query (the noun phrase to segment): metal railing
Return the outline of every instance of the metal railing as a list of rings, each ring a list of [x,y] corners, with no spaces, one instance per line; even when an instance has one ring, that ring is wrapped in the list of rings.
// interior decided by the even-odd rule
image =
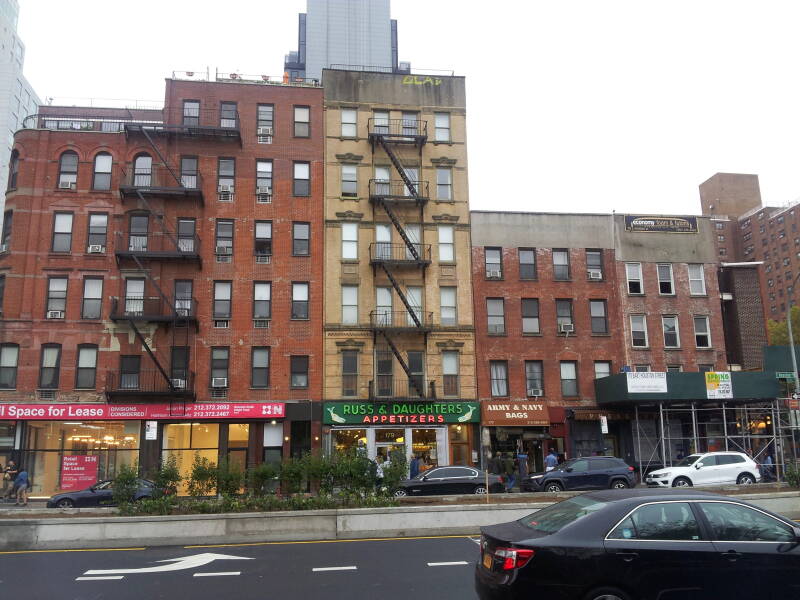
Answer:
[[[372,328],[380,330],[386,330],[390,329],[401,330],[405,329],[409,330],[430,329],[433,324],[433,313],[419,310],[414,310],[420,325],[418,326],[411,314],[407,311],[376,310],[370,312],[370,324]]]
[[[120,187],[137,188],[144,190],[158,189],[196,191],[200,191],[203,186],[203,179],[199,172],[180,173],[177,169],[171,169],[161,165],[154,165],[148,169],[136,169],[131,166],[124,170]]]
[[[106,392],[111,395],[153,395],[166,396],[173,395],[190,396],[194,395],[195,376],[193,372],[182,371],[179,376],[171,377],[168,384],[160,370],[154,369],[134,372],[111,371],[107,373],[106,382]]]
[[[408,377],[404,377],[389,375],[377,375],[374,380],[369,381],[369,396],[371,400],[400,400],[431,399],[435,399],[435,390],[433,381],[425,382],[422,376],[416,376],[416,381],[422,393],[415,387]]]
[[[427,121],[413,119],[396,119],[370,118],[368,121],[368,132],[370,136],[385,136],[395,138],[408,138],[408,141],[417,141],[422,138],[427,138]]]
[[[215,70],[214,75],[212,75],[209,69],[201,71],[172,71],[172,78],[177,80],[200,81],[234,82],[238,83],[259,85],[282,86],[305,87],[321,87],[321,81],[318,79],[306,78],[290,78],[286,75],[248,74],[234,72]]]
[[[391,180],[369,179],[369,194],[371,198],[389,198],[402,199],[406,198],[413,201],[429,198],[429,181],[419,181],[413,182],[415,189],[413,193],[402,180]]]
[[[196,257],[200,251],[200,240],[198,236],[180,236],[172,233],[168,234],[163,232],[149,232],[141,234],[117,231],[115,235],[115,246],[117,255],[135,255],[143,257]]]
[[[111,320],[127,320],[167,322],[179,319],[196,319],[196,310],[198,303],[195,298],[178,298],[174,300],[160,297],[127,296],[125,297],[112,297]]]
[[[394,263],[408,263],[431,262],[431,244],[413,244],[419,258],[415,258],[406,244],[395,244],[387,242],[370,243],[369,250],[371,262],[377,263],[381,262]]]
[[[75,108],[64,108],[63,111],[55,110],[51,112],[31,114],[23,120],[22,129],[45,129],[65,131],[81,131],[115,133],[124,132],[126,125],[133,124],[155,127],[162,123],[161,110],[148,110],[148,114],[128,116],[116,115],[112,111],[108,111],[109,114],[103,114],[98,110],[98,114],[82,114]]]

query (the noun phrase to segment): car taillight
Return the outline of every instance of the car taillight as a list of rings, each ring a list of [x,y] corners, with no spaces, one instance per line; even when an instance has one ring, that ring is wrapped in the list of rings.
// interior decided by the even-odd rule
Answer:
[[[630,472],[634,472],[634,467],[630,466],[628,466],[628,471]]]
[[[503,560],[500,570],[508,571],[520,568],[526,565],[534,555],[534,550],[530,549],[508,548],[496,548],[494,551],[495,556]]]

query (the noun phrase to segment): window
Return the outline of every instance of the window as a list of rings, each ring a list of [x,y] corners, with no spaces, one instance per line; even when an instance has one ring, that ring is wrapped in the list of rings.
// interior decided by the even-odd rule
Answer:
[[[494,397],[501,397],[508,396],[508,382],[507,361],[490,361],[490,369],[491,395]]]
[[[290,388],[308,388],[308,356],[291,356],[290,359]]]
[[[578,396],[577,363],[573,361],[563,361],[560,363],[561,385],[561,390],[562,396],[567,397]]]
[[[552,253],[554,274],[554,280],[570,280],[570,273],[569,254],[567,249],[553,249]]]
[[[662,324],[664,340],[664,346],[668,348],[678,348],[680,345],[678,325],[678,316],[662,316]]]
[[[2,235],[0,238],[0,252],[8,252],[10,245],[10,240],[12,231],[13,215],[13,210],[8,210],[4,212],[3,218]]]
[[[52,277],[48,279],[48,289],[46,310],[48,314],[49,319],[51,310],[61,312],[60,316],[52,318],[64,318],[66,304],[68,279],[65,277]]]
[[[77,185],[78,165],[78,154],[73,151],[66,151],[60,155],[59,166],[59,170],[58,189],[64,189],[75,190]]]
[[[218,200],[224,202],[229,202],[233,200],[233,195],[235,187],[235,158],[218,158]]]
[[[354,350],[343,350],[341,354],[342,358],[342,395],[345,397],[358,397],[358,351]]]
[[[215,236],[215,254],[220,255],[233,255],[234,220],[224,219],[216,219]]]
[[[309,285],[308,283],[292,283],[292,295],[291,318],[294,319],[308,319]]]
[[[701,373],[712,372],[714,369],[714,365],[710,364],[698,364],[698,371]]]
[[[536,261],[536,250],[532,248],[521,248],[518,250],[519,258],[519,273],[520,279],[527,280],[534,280],[537,278]]]
[[[52,252],[71,252],[73,213],[55,213],[54,218],[54,224],[52,244]]]
[[[234,102],[220,102],[220,128],[238,128],[238,119],[237,104]]]
[[[229,359],[230,351],[228,347],[213,347],[211,350],[211,369],[212,387],[228,387],[229,363]],[[222,385],[214,385],[217,384],[224,384]]]
[[[134,186],[139,187],[144,187],[148,188],[152,186],[152,157],[146,154],[141,154],[134,158],[134,168],[133,172],[134,176]]]
[[[101,311],[103,280],[102,278],[92,278],[86,277],[84,281],[82,312],[82,319],[101,319]]]
[[[176,280],[174,284],[174,291],[175,309],[178,316],[187,316],[195,314],[194,310],[192,293],[193,289],[193,280]]]
[[[502,278],[501,248],[491,247],[487,247],[485,250],[485,258],[486,278]]]
[[[271,196],[272,192],[272,182],[273,164],[271,160],[256,160],[256,193],[259,195]]]
[[[270,349],[267,347],[253,347],[251,361],[252,366],[251,371],[251,387],[256,388],[267,388],[269,385],[269,369]]]
[[[17,370],[19,350],[19,346],[15,344],[2,344],[0,347],[0,389],[16,389],[16,384]]]
[[[60,358],[61,346],[56,344],[47,344],[42,346],[39,380],[38,385],[38,389],[58,389],[59,380]]]
[[[389,325],[393,323],[392,314],[392,287],[376,287],[376,303],[375,320],[376,324],[385,325]]]
[[[723,541],[758,542],[777,542],[790,543],[795,541],[795,535],[791,526],[752,508],[728,502],[703,502],[699,504],[711,527],[715,540]]]
[[[357,109],[341,109],[341,137],[357,137]]]
[[[145,280],[138,278],[127,278],[125,281],[125,313],[132,315],[136,315],[140,316],[144,314],[144,298]]]
[[[93,181],[92,188],[95,190],[111,190],[112,156],[108,153],[103,152],[96,155],[94,161]]]
[[[183,115],[182,124],[185,126],[199,126],[200,106],[200,102],[193,100],[183,100]]]
[[[643,294],[643,288],[641,263],[626,263],[626,273],[628,288],[628,293],[634,295]]]
[[[270,104],[259,104],[257,107],[257,129],[270,128],[271,131],[274,126],[274,105]],[[272,135],[272,133],[265,133],[263,134],[257,130],[257,134],[262,135]]]
[[[6,280],[5,275],[0,275],[0,318],[3,314],[3,306],[5,287],[5,282]]]
[[[358,196],[357,169],[357,165],[341,165],[341,194],[343,198],[355,198]]]
[[[646,315],[630,315],[632,347],[637,347],[644,348],[648,346],[648,338],[646,324]]]
[[[457,326],[457,287],[446,287],[444,286],[440,288],[440,324],[443,326]]]
[[[424,353],[420,351],[407,351],[407,361],[409,373],[408,380],[408,391],[410,395],[415,393],[421,397],[425,393],[424,372]]]
[[[488,334],[501,334],[505,333],[504,318],[504,300],[501,298],[487,298],[487,316]]]
[[[701,533],[693,512],[689,504],[684,502],[661,503],[647,504],[638,508],[607,535],[609,539],[660,540],[667,541],[689,541],[701,539]]]
[[[688,267],[689,283],[690,295],[706,295],[706,289],[704,275],[704,266],[701,264],[689,264]]]
[[[527,299],[523,298],[521,301],[522,327],[522,334],[540,334],[539,304],[539,299]]]
[[[196,251],[195,244],[195,234],[196,222],[194,218],[179,218],[177,222],[177,246],[179,251],[182,252],[192,253]]]
[[[189,346],[172,346],[170,354],[170,377],[174,388],[184,390],[187,388],[187,382],[189,378]]]
[[[607,304],[605,300],[590,300],[589,303],[591,323],[591,330],[593,334],[608,334],[607,308]]]
[[[438,225],[438,249],[440,262],[451,262],[455,261],[454,244],[454,228],[450,225]]]
[[[106,245],[108,214],[89,214],[88,229],[87,250],[91,251],[93,246],[99,246],[104,252]]]
[[[694,316],[694,324],[696,347],[701,348],[711,348],[711,343],[709,325],[709,320],[707,316]]]
[[[445,397],[454,397],[459,396],[459,353],[454,351],[442,351],[443,392]]]
[[[254,229],[255,237],[254,251],[256,256],[267,256],[272,254],[272,221],[256,221]]]
[[[723,224],[725,223],[717,222],[715,224],[715,228],[718,230],[724,230],[725,225]]]
[[[603,261],[602,250],[586,250],[587,275],[590,280],[603,280]]]
[[[232,283],[229,281],[214,281],[213,319],[229,319],[231,316],[231,301]]]
[[[131,215],[129,219],[129,240],[128,247],[129,251],[142,252],[147,251],[148,243],[148,237],[149,215]]]
[[[310,251],[310,223],[293,223],[293,231],[292,252],[294,256],[308,256]]]
[[[594,365],[595,375],[595,379],[605,378],[611,375],[611,361],[595,361]]]
[[[191,156],[183,156],[180,160],[180,178],[182,187],[188,189],[198,189],[198,158]]]
[[[271,282],[254,282],[253,319],[271,319]]]
[[[7,190],[13,190],[17,188],[17,184],[19,165],[19,154],[17,150],[13,150],[11,154],[9,165],[9,172]]]
[[[435,132],[434,141],[451,142],[450,121],[450,114],[441,112],[434,113]]]
[[[678,364],[676,365],[667,365],[666,370],[668,372],[682,372],[682,365]]]
[[[543,361],[525,361],[526,387],[526,392],[527,396],[536,397],[542,396],[544,391],[543,370]]]
[[[574,331],[573,312],[573,305],[571,299],[557,299],[555,302],[556,306],[557,326],[557,331],[560,333],[570,333]]]
[[[657,264],[657,270],[659,286],[659,295],[674,295],[674,288],[672,266],[671,264]]]
[[[120,356],[120,388],[126,390],[135,390],[139,388],[141,357],[137,355]]]
[[[293,196],[310,196],[310,163],[306,162],[295,162],[293,165]]]
[[[342,235],[342,259],[349,260],[358,260],[358,223],[342,223],[341,227]]]
[[[402,128],[402,132],[404,136],[414,136],[418,135],[419,129],[418,113],[414,112],[408,112],[404,111],[401,116]],[[410,137],[411,141],[413,141],[413,137]]]
[[[342,324],[349,324],[354,325],[358,323],[358,286],[354,285],[342,285],[342,311],[341,320]]]
[[[448,168],[436,168],[437,186],[437,199],[441,201],[448,201],[453,200],[452,187],[452,171]]]
[[[294,137],[310,137],[310,107],[304,106],[294,106]]]
[[[98,348],[94,345],[79,345],[77,359],[75,388],[80,389],[94,389],[96,384],[96,376],[97,356]]]
[[[389,135],[389,111],[381,110],[375,110],[373,113],[373,133],[380,135]]]

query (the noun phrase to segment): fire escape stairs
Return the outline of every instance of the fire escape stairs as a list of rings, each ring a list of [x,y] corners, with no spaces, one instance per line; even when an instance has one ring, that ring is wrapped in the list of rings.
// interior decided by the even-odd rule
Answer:
[[[399,350],[390,337],[386,332],[382,332],[382,334],[394,356],[400,364],[401,367],[408,377],[408,380],[417,392],[420,398],[425,398],[424,389],[419,384],[416,377],[412,373],[408,365]]]

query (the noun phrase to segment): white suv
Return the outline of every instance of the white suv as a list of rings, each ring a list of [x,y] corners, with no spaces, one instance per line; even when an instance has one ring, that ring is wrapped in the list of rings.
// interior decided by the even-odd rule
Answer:
[[[749,485],[761,480],[761,476],[758,466],[750,457],[743,453],[733,452],[712,452],[701,454],[693,454],[684,458],[671,467],[652,471],[646,476],[646,484],[650,487],[689,487],[697,485],[736,484]]]

